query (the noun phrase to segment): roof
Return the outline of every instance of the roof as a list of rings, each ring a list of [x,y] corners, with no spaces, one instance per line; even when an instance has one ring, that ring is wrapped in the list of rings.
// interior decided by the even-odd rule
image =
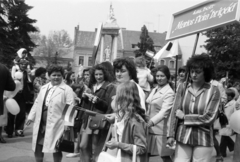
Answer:
[[[75,47],[84,47],[93,48],[95,39],[96,32],[75,30],[77,33],[75,39],[74,37],[76,44],[75,42]],[[132,44],[138,44],[136,43],[140,42],[140,37],[141,31],[135,31],[131,30],[121,29],[122,33],[123,41],[123,46],[124,50],[130,50],[128,51],[136,50],[132,48]],[[149,36],[153,39],[154,43],[154,45],[160,46],[164,46],[167,42],[165,39],[166,37],[166,33],[163,33],[149,32]],[[105,39],[104,50],[107,46],[111,46],[111,36],[106,34]],[[118,38],[118,50],[122,50],[121,31],[120,34]]]
[[[86,31],[80,31],[77,33],[77,37],[73,39],[76,39],[76,43],[75,46],[78,47],[93,47],[94,45],[95,38],[96,32]]]

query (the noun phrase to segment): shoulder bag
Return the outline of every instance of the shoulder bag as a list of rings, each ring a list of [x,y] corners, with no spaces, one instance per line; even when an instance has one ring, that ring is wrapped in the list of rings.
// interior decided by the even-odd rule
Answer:
[[[107,122],[104,114],[96,114],[96,116],[90,116],[89,119],[89,128],[93,130],[100,129],[104,129],[106,125]]]

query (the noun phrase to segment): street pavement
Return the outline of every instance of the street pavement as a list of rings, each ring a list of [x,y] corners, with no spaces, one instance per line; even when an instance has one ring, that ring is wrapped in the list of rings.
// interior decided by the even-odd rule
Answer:
[[[0,143],[0,162],[35,162],[34,156],[33,152],[31,148],[32,132],[32,128],[30,127],[25,129],[25,137],[21,137],[7,138],[5,133],[3,131],[3,135],[7,143],[5,144]],[[65,157],[67,153],[63,153],[63,158],[62,162],[78,162],[79,158],[80,157],[74,158],[67,158]],[[44,158],[44,162],[53,162],[53,159],[52,154],[45,154]],[[232,162],[232,158],[233,152],[229,153],[228,151],[227,155],[228,155],[225,159],[224,157],[224,162]],[[150,162],[162,162],[161,159],[162,158],[156,157],[151,159],[150,158]],[[211,162],[215,162],[215,150],[213,153]],[[218,135],[218,139],[219,141],[219,137]]]

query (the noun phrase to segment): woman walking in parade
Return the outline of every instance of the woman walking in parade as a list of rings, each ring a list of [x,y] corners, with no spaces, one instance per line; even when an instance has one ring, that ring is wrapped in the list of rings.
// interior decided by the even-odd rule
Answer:
[[[62,162],[62,152],[56,149],[56,145],[57,141],[62,135],[64,130],[65,122],[62,118],[63,111],[66,104],[70,105],[74,103],[74,98],[72,89],[63,82],[63,78],[64,72],[62,67],[56,65],[52,65],[47,70],[49,77],[50,81],[51,82],[41,87],[39,94],[30,112],[26,125],[30,125],[34,121],[33,131],[33,135],[32,148],[34,152],[35,158],[37,162],[43,162],[44,153],[53,153],[53,162]]]
[[[140,102],[143,109],[146,110],[145,101],[145,94],[141,87],[138,84],[137,71],[134,62],[129,58],[118,58],[113,62],[114,70],[116,78],[116,85],[130,81],[132,81],[137,85],[138,89],[138,93],[140,98]],[[115,92],[114,96],[116,94]]]
[[[105,67],[100,64],[93,67],[90,78],[89,85],[91,92],[84,92],[83,95],[82,99],[84,103],[83,104],[84,107],[93,111],[100,114],[106,114],[107,112],[111,112],[111,110],[109,110],[110,106],[109,106],[112,100],[112,96],[110,96],[111,93],[115,87],[110,83],[110,77],[105,68]],[[82,125],[81,132],[81,137],[80,150],[81,148],[80,155],[81,159],[85,162],[90,162],[90,160],[95,161],[97,157],[100,152],[96,149],[103,146],[104,142],[104,140],[99,141],[100,138],[107,135],[108,129],[106,125],[103,129],[96,129],[90,128],[90,121],[92,117],[90,117],[86,113],[83,120],[84,124]],[[87,150],[88,148],[89,141],[91,141],[92,145],[90,146],[91,150],[91,151]]]
[[[205,54],[197,55],[190,58],[187,62],[187,69],[190,73],[190,83],[186,85],[186,83],[180,84],[177,91],[172,110],[171,114],[169,134],[168,144],[172,147],[175,138],[177,144],[176,145],[174,162],[210,162],[212,154],[214,144],[213,137],[213,124],[215,119],[217,115],[220,102],[220,93],[218,87],[210,84],[210,82],[213,76],[214,68],[212,61],[209,56]]]
[[[146,101],[148,104],[148,108],[147,115],[151,118],[148,122],[149,131],[148,146],[148,151],[151,157],[152,156],[161,156],[163,162],[170,162],[172,161],[170,157],[173,153],[173,150],[170,149],[166,147],[167,138],[168,122],[169,117],[173,103],[174,99],[174,92],[170,85],[169,86],[170,72],[168,68],[168,67],[164,65],[161,65],[155,68],[156,72],[154,76],[154,80],[157,85],[151,92],[149,96]]]

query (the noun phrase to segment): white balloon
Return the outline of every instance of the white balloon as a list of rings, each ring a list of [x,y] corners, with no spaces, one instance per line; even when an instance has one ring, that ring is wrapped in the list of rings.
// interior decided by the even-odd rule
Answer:
[[[14,91],[6,91],[4,92],[4,96],[9,97],[7,98],[11,98],[16,97],[14,96],[18,93],[22,86],[21,82],[17,80],[15,80],[16,87]]]
[[[14,74],[14,78],[17,79],[22,79],[23,77],[23,73],[19,71],[18,71]]]
[[[236,111],[231,115],[229,125],[230,123],[230,126],[233,130],[239,134],[240,134],[240,123],[239,125],[240,121],[240,110],[239,110],[237,111]]]
[[[7,109],[11,114],[16,115],[20,112],[20,110],[19,106],[15,100],[13,99],[8,99],[5,101],[5,105]]]

